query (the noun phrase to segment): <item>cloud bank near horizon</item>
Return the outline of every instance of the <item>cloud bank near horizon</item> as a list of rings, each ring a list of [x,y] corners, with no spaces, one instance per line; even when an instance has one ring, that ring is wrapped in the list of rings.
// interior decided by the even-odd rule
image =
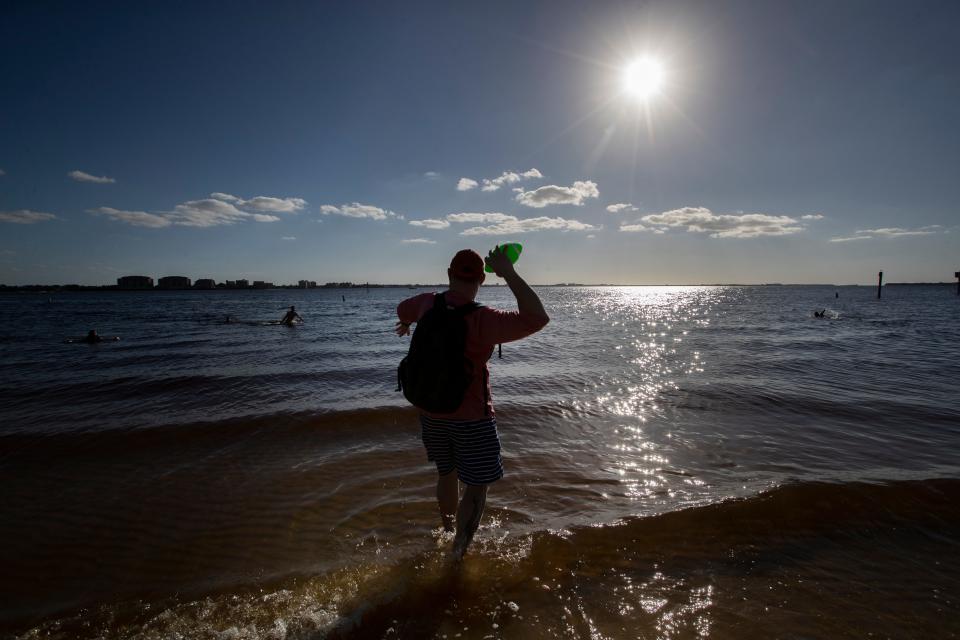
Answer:
[[[215,192],[206,198],[179,203],[171,211],[150,212],[134,210],[124,210],[104,206],[86,210],[91,214],[134,226],[150,228],[163,228],[171,226],[210,227],[235,224],[243,221],[266,222],[276,222],[282,219],[273,213],[297,213],[305,207],[307,203],[303,198],[279,198],[267,196],[259,196],[246,200],[230,194]]]
[[[885,238],[889,239],[894,238],[914,236],[926,236],[944,232],[942,225],[927,225],[927,226],[911,229],[896,227],[892,227],[856,230],[854,236],[840,237],[834,237],[828,240],[832,243],[841,243],[862,240]]]
[[[437,219],[411,220],[409,224],[414,226],[437,230],[449,228],[452,223],[477,225],[459,232],[459,235],[506,235],[526,233],[544,230],[577,231],[597,230],[601,227],[575,220],[558,217],[553,218],[545,216],[530,218],[522,218],[500,212],[461,212],[449,214],[443,220]]]
[[[782,236],[795,234],[803,231],[807,228],[797,219],[789,216],[758,213],[748,214],[716,214],[704,207],[685,207],[656,214],[651,214],[642,217],[635,223],[621,225],[620,230],[626,232],[642,232],[663,233],[668,229],[682,229],[691,233],[705,233],[714,238],[752,238],[764,236]]]

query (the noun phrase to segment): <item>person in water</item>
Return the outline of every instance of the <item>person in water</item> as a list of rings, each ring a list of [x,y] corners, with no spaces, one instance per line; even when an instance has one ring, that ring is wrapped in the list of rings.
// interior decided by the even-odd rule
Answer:
[[[91,329],[88,333],[81,341],[87,344],[96,344],[102,342],[103,338],[98,334],[96,329]]]
[[[421,436],[428,460],[435,462],[438,475],[436,492],[442,524],[445,531],[456,532],[451,553],[457,561],[466,553],[482,517],[489,485],[503,477],[500,443],[491,395],[487,362],[497,344],[518,340],[537,332],[550,321],[538,296],[518,274],[505,252],[493,251],[485,260],[496,275],[505,280],[517,301],[518,311],[504,311],[482,306],[464,316],[467,329],[465,355],[472,365],[473,374],[461,404],[454,412],[444,414],[420,412]],[[484,278],[484,260],[474,251],[465,248],[454,256],[448,269],[449,289],[443,293],[446,304],[454,308],[474,302]],[[398,321],[395,330],[398,336],[409,335],[411,324],[415,323],[434,306],[434,294],[428,292],[404,300],[397,308]],[[460,498],[460,483],[465,487]]]
[[[295,310],[295,306],[291,305],[291,306],[281,321],[281,324],[288,325],[288,326],[294,324],[295,320],[296,321],[304,322],[302,318]]]

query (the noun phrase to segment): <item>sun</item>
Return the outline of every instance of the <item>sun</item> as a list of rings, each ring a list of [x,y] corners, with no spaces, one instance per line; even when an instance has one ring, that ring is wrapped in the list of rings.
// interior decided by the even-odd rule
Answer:
[[[639,99],[645,101],[660,93],[663,87],[665,75],[664,67],[658,59],[651,57],[643,57],[632,61],[623,71],[623,88],[626,93]]]

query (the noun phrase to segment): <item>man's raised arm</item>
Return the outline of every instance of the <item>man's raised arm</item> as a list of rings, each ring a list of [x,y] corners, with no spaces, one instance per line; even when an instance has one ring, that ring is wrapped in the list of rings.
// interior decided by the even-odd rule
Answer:
[[[498,248],[489,253],[485,261],[495,274],[505,280],[517,300],[518,310],[521,315],[532,316],[542,321],[542,326],[549,322],[549,318],[538,296],[516,271],[506,254]]]

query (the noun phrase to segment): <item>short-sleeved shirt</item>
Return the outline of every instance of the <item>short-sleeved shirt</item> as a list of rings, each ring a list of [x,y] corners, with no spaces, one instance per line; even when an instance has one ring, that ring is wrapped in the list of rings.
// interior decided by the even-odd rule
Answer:
[[[465,355],[473,364],[474,375],[466,391],[463,402],[457,410],[451,413],[424,413],[433,418],[453,420],[475,420],[494,415],[487,362],[497,344],[519,340],[538,331],[546,325],[547,320],[538,315],[516,311],[504,311],[488,307],[481,307],[465,316],[467,331]],[[415,323],[434,305],[434,293],[424,293],[405,300],[398,305],[397,312],[400,322]],[[456,307],[472,302],[469,298],[447,290],[444,294],[447,304]]]

